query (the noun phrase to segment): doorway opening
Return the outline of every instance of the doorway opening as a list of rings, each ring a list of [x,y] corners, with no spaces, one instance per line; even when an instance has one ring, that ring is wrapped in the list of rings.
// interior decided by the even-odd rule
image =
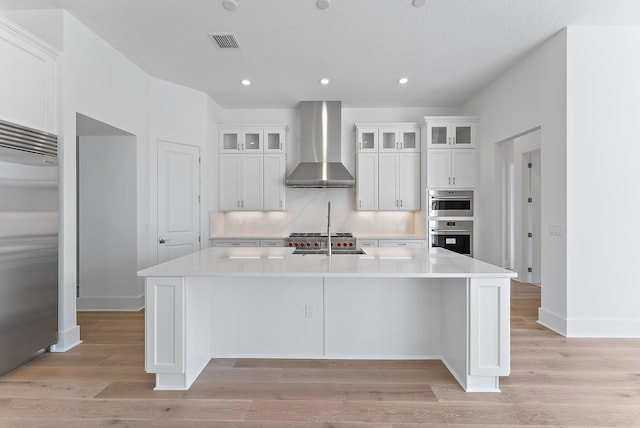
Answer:
[[[144,306],[144,296],[136,274],[137,264],[137,136],[77,112],[76,117],[76,128],[77,252],[76,256],[77,282],[77,311],[138,311]]]
[[[496,163],[501,192],[502,266],[517,272],[520,281],[541,285],[541,240],[542,236],[541,217],[541,158],[540,129],[539,127],[497,144],[496,155]]]

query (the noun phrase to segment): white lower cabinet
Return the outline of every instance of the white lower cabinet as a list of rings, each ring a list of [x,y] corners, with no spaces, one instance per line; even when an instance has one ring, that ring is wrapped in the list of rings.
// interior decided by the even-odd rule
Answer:
[[[378,181],[379,195],[379,210],[396,211],[416,211],[420,209],[420,153],[379,153]]]
[[[233,238],[229,239],[211,239],[211,247],[259,247],[261,243],[260,240],[254,239],[236,239]]]
[[[285,245],[285,240],[283,239],[262,239],[264,240],[260,240],[260,246],[263,247],[284,247]]]
[[[374,248],[378,247],[378,240],[372,239],[357,239],[357,247],[360,248]]]
[[[417,239],[409,239],[405,240],[401,239],[400,240],[394,239],[380,239],[378,242],[378,246],[382,248],[383,247],[411,247],[418,248],[427,247],[427,240]]]

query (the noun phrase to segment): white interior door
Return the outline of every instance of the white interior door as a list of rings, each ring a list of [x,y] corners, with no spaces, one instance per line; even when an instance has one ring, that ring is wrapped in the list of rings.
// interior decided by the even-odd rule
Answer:
[[[158,175],[158,222],[157,257],[160,263],[200,250],[200,186],[199,147],[163,141],[158,141],[157,171]]]

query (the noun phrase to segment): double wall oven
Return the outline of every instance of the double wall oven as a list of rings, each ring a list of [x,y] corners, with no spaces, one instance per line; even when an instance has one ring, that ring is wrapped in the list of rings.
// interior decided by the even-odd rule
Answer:
[[[441,247],[464,255],[473,256],[473,224],[474,206],[472,190],[428,190],[428,228],[430,247]]]

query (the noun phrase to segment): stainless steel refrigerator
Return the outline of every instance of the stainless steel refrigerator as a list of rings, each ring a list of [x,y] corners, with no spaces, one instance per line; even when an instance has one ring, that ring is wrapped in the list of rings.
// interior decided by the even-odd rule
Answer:
[[[0,121],[0,376],[28,360],[57,341],[58,321],[58,180],[57,137],[51,134]]]

